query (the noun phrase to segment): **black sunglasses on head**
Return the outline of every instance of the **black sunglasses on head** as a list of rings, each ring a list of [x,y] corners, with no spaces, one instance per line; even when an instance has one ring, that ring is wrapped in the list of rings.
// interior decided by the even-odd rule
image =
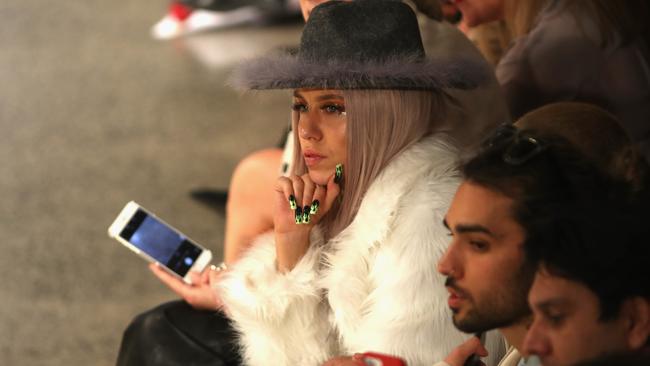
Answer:
[[[502,157],[504,162],[511,165],[521,165],[546,150],[548,145],[541,139],[535,136],[529,131],[524,131],[518,130],[513,124],[503,124],[495,130],[495,131],[483,144],[483,149],[490,149],[496,147],[506,147]]]

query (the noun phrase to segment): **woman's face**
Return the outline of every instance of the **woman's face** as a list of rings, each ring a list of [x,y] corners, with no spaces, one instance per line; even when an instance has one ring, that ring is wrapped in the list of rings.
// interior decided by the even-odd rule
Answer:
[[[462,14],[463,20],[470,28],[484,23],[503,19],[503,12],[504,0],[456,0],[454,3]]]
[[[336,90],[319,90],[299,89],[294,92],[293,103],[293,109],[298,116],[297,130],[293,132],[298,134],[301,151],[309,172],[310,178],[317,184],[325,185],[334,172],[336,164],[344,164],[347,158],[346,129],[347,120],[345,109],[345,101],[341,92]]]

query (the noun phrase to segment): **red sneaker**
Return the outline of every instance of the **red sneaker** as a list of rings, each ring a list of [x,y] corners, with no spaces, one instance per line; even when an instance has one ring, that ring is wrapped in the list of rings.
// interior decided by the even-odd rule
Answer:
[[[265,14],[260,8],[253,6],[246,6],[229,11],[213,11],[202,9],[195,9],[182,4],[178,2],[172,2],[166,15],[152,27],[151,32],[152,37],[156,39],[163,40],[175,38],[180,36],[207,30],[217,29],[242,24],[252,23],[260,21],[264,18]]]

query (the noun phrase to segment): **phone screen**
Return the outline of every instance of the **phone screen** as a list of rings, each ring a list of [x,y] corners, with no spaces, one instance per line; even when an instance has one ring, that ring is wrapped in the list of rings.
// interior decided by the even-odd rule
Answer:
[[[135,246],[182,277],[184,277],[192,266],[203,250],[185,237],[158,220],[154,217],[141,210],[137,210],[128,223],[120,233],[120,237],[128,241]]]

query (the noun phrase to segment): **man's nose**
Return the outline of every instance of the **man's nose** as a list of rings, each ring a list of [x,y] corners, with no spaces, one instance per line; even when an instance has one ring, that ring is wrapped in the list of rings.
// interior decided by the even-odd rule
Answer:
[[[551,348],[550,344],[544,335],[543,327],[541,326],[539,321],[535,320],[530,327],[527,332],[522,346],[522,353],[526,356],[534,355],[539,356],[544,356],[550,354]]]
[[[437,268],[438,272],[446,276],[450,277],[457,273],[455,262],[453,257],[454,255],[453,247],[454,246],[450,245],[447,250],[440,259],[437,264]]]

